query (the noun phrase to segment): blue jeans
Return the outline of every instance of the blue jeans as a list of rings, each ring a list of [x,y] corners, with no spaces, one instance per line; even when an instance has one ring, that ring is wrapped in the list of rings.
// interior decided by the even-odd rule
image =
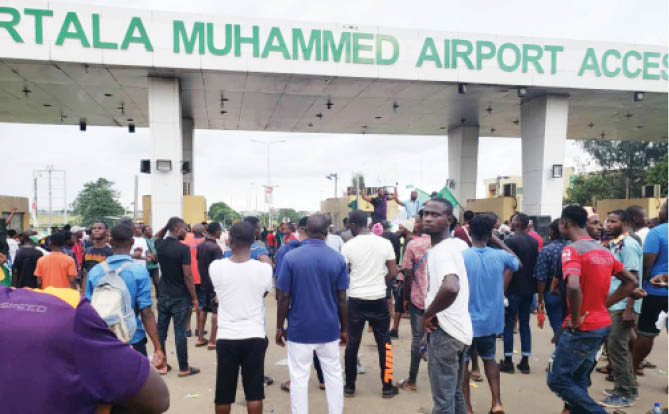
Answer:
[[[544,300],[546,313],[547,317],[555,336],[561,327],[563,321],[562,316],[562,308],[561,299],[559,295],[555,295],[546,291]]]
[[[570,329],[564,330],[559,339],[555,350],[549,362],[549,369],[547,377],[548,387],[573,408],[571,414],[582,414],[586,413],[601,414],[606,414],[606,410],[591,398],[588,393],[588,388],[590,384],[590,374],[596,362],[595,358],[598,351],[610,332],[610,326],[590,331],[578,331]]]
[[[170,320],[174,319],[174,328],[175,342],[179,367],[182,372],[189,368],[187,347],[186,330],[186,325],[190,309],[192,305],[191,297],[178,297],[162,296],[158,298],[158,316],[157,327],[159,339],[164,352],[167,354],[165,343],[167,337]]]
[[[412,335],[411,350],[411,356],[409,374],[409,378],[410,382],[415,383],[417,376],[421,359],[420,352],[420,343],[424,335],[423,318],[424,310],[418,308],[410,302],[410,311],[411,319],[410,317]]]
[[[513,329],[516,315],[518,315],[520,336],[521,338],[521,348],[522,356],[531,356],[531,335],[529,321],[530,323],[530,309],[534,295],[524,295],[508,294],[507,297],[509,303],[505,313],[505,322],[503,338],[504,340],[504,353],[505,357],[513,357]]]

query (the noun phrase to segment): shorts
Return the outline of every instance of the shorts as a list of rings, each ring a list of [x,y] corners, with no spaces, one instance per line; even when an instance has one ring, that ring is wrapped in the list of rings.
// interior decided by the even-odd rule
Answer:
[[[395,300],[394,309],[396,313],[402,313],[404,312],[403,305],[403,289],[401,285],[393,289],[393,295]]]
[[[205,292],[203,293],[204,299],[204,306],[201,306],[201,309],[205,312],[217,314],[218,310],[218,304],[216,300],[216,296],[214,292],[208,292],[204,289],[201,289]],[[200,297],[198,294],[198,300],[200,303]]]
[[[195,288],[196,294],[198,301],[199,308],[202,309],[206,306],[207,302],[206,301],[206,295],[204,290],[201,286],[201,284],[195,284]]]
[[[215,401],[217,405],[234,403],[236,394],[239,371],[241,367],[242,380],[246,401],[258,401],[264,399],[264,363],[266,342],[265,338],[247,338],[249,339],[231,340],[218,339],[216,343],[217,363]]]
[[[649,295],[642,299],[641,312],[639,317],[638,330],[639,335],[651,337],[658,336],[660,331],[655,325],[661,311],[667,312],[668,307],[667,296],[662,296]]]
[[[465,361],[471,361],[472,350],[475,346],[479,356],[484,360],[495,360],[496,350],[496,334],[491,334],[493,335],[478,337],[474,337],[471,345],[468,349],[465,357]]]

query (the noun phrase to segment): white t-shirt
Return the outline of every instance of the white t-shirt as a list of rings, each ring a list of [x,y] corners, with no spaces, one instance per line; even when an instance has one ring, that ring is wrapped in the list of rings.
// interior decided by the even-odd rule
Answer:
[[[228,259],[214,260],[209,267],[209,273],[219,303],[218,308],[217,339],[235,339],[262,338],[266,337],[265,328],[265,306],[264,295],[272,290],[272,269],[269,264],[251,259],[243,263],[235,263]]]
[[[350,268],[350,283],[348,293],[349,297],[368,300],[376,300],[386,297],[386,276],[388,272],[386,261],[395,259],[395,254],[391,243],[387,239],[371,234],[357,235],[345,244],[341,252]]]
[[[141,257],[145,258],[148,251],[148,245],[146,239],[143,237],[137,236],[133,236],[134,242],[132,247],[129,254],[134,255],[135,249],[140,248],[142,249]],[[133,259],[135,263],[146,267],[146,260],[142,259]]]
[[[647,235],[649,231],[649,228],[647,227],[643,227],[636,232],[636,234],[641,240],[642,244],[642,246],[645,241]]]
[[[326,245],[339,253],[341,253],[341,251],[344,245],[344,241],[343,240],[340,236],[333,234],[328,234],[326,240]]]
[[[434,300],[442,284],[445,275],[454,274],[458,276],[460,290],[454,302],[447,308],[436,314],[440,328],[454,338],[467,345],[471,345],[473,334],[472,323],[468,308],[469,298],[469,289],[468,278],[462,252],[469,247],[462,239],[450,238],[442,241],[428,250],[427,265],[428,290],[425,302],[426,310]]]

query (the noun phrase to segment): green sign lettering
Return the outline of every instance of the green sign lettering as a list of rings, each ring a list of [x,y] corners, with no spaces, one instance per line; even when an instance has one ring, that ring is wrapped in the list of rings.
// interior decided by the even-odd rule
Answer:
[[[79,40],[82,46],[86,48],[91,47],[82,26],[76,13],[74,12],[68,12],[63,22],[55,44],[59,46],[63,45],[65,39],[75,39]],[[74,31],[70,31],[70,26],[73,26]]]
[[[416,67],[422,67],[424,61],[433,61],[435,65],[438,69],[442,67],[441,61],[437,51],[433,39],[430,37],[426,37],[424,41],[422,49],[419,55]]]
[[[241,26],[237,24],[234,26],[235,48],[234,55],[238,57],[241,56],[241,47],[242,43],[251,44],[253,47],[253,57],[257,58],[259,55],[259,27],[256,25],[252,26],[252,37],[241,37]]]
[[[261,57],[264,58],[268,57],[270,52],[277,52],[281,53],[286,60],[290,60],[290,55],[287,48],[286,44],[281,32],[280,28],[276,27],[272,27],[269,34],[263,51]],[[278,44],[274,45],[275,40]]]
[[[103,49],[118,49],[118,44],[114,42],[104,42],[100,40],[100,18],[99,14],[94,13],[92,16],[93,40],[93,47]]]
[[[194,50],[196,42],[198,43],[198,50],[201,55],[205,53],[205,33],[204,35],[205,25],[201,22],[194,22],[190,37],[187,33],[184,22],[176,19],[173,23],[173,47],[174,53],[180,53],[180,44],[183,43],[184,49],[187,54],[192,54]]]
[[[580,68],[577,76],[582,76],[586,70],[592,70],[597,77],[601,76],[598,60],[595,52],[593,48],[588,48],[584,57]]]
[[[36,44],[43,44],[43,17],[52,17],[54,12],[50,10],[40,9],[35,9],[27,8],[23,10],[25,15],[30,15],[34,16],[35,22],[35,40]]]
[[[13,8],[7,7],[0,7],[0,13],[10,14],[12,20],[6,21],[0,21],[0,27],[4,27],[12,38],[16,43],[23,43],[23,40],[19,34],[14,27],[20,22],[20,15],[19,11]]]
[[[292,34],[293,38],[292,42],[293,52],[292,60],[298,60],[301,51],[303,58],[308,61],[311,60],[312,54],[315,54],[315,60],[320,61],[321,59],[321,39],[322,35],[320,30],[311,30],[308,45],[306,42],[302,30],[298,28],[292,28]]]
[[[376,34],[376,64],[381,65],[391,65],[395,63],[398,59],[399,55],[399,44],[396,38],[392,36],[388,35],[380,34]],[[389,42],[392,48],[393,52],[392,56],[389,58],[383,58],[383,42]]]
[[[216,56],[221,56],[225,55],[229,53],[232,47],[232,24],[225,24],[225,46],[221,49],[217,48],[214,44],[214,23],[207,23],[206,27],[207,41],[207,48],[209,52]]]

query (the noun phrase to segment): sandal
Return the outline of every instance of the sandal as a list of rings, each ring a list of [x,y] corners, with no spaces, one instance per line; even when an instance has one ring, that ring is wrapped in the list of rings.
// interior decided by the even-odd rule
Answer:
[[[601,367],[596,368],[596,372],[604,374],[609,375],[611,372],[609,368],[605,366]]]
[[[166,367],[162,369],[157,369],[157,372],[161,375],[165,375],[171,371],[172,369],[172,367],[168,364],[166,364]]]
[[[290,381],[286,381],[286,382],[281,383],[280,388],[281,390],[286,392],[290,392]]]
[[[205,342],[197,342],[195,345],[195,347],[202,347],[206,345],[208,345],[208,341],[203,341]]]
[[[179,377],[181,378],[191,376],[200,373],[200,369],[194,367],[190,367],[188,372],[186,373],[179,373],[178,376]]]
[[[470,375],[473,381],[478,382],[483,382],[483,381],[482,377],[480,373],[475,373],[471,372]]]
[[[415,384],[410,384],[408,379],[403,379],[398,383],[398,387],[404,390],[409,391],[417,391],[417,388]]]

